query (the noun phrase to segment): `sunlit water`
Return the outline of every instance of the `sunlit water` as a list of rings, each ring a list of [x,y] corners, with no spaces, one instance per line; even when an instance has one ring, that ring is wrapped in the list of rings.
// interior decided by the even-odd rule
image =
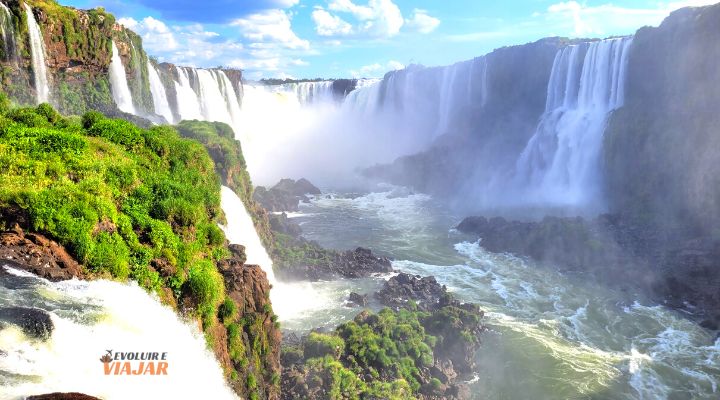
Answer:
[[[485,252],[477,242],[450,229],[461,219],[448,213],[428,196],[410,193],[400,189],[390,189],[384,193],[373,193],[361,196],[323,195],[301,208],[301,213],[291,216],[302,226],[305,236],[329,247],[340,249],[365,246],[393,258],[395,269],[423,275],[433,275],[461,299],[478,303],[486,313],[485,324],[491,329],[483,335],[483,346],[477,357],[482,370],[471,385],[477,398],[510,399],[720,399],[720,341],[715,341],[714,335],[677,313],[655,305],[636,294],[619,292],[539,267],[516,257]],[[284,328],[305,329],[320,326],[331,327],[354,316],[359,310],[345,306],[345,300],[350,291],[372,293],[386,276],[352,281],[321,282],[313,284],[314,289],[329,299],[326,307],[285,322]]]
[[[45,341],[28,337],[18,327],[0,322],[0,399],[22,399],[26,396],[55,392],[80,392],[109,400],[168,398],[179,399],[238,399],[225,382],[223,371],[210,350],[196,322],[183,320],[170,308],[161,304],[157,299],[135,284],[125,284],[106,280],[86,281],[71,280],[53,283],[25,272],[12,269],[0,261],[0,309],[11,306],[29,307],[45,310],[51,317],[54,329],[50,337]],[[167,375],[105,375],[103,363],[99,359],[109,350],[116,352],[167,352]],[[132,370],[138,368],[139,363],[133,363]]]

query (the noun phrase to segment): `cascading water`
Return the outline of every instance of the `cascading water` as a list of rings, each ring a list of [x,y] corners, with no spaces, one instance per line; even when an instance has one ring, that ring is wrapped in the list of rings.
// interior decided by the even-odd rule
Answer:
[[[333,89],[334,81],[322,81],[318,82],[301,82],[293,85],[299,101],[303,105],[331,104],[335,102],[335,97]]]
[[[50,92],[49,81],[47,71],[47,67],[45,63],[45,45],[42,33],[36,21],[31,8],[28,4],[24,4],[27,16],[27,22],[30,41],[32,63],[37,102],[41,103],[49,101]]]
[[[177,95],[177,102],[178,110],[181,120],[202,120],[201,108],[198,96],[195,92],[190,83],[188,74],[185,68],[180,67],[176,67],[178,79],[175,83],[175,87]]]
[[[119,54],[117,47],[113,40],[112,45],[112,56],[109,74],[113,97],[117,106],[121,111],[132,114],[136,113],[131,93],[128,84],[125,69]]]
[[[30,338],[17,326],[0,324],[0,399],[20,399],[26,396],[55,392],[80,392],[108,400],[160,398],[183,398],[238,399],[225,383],[223,371],[208,348],[204,337],[195,324],[181,321],[172,309],[163,305],[155,298],[136,285],[102,280],[50,282],[27,273],[7,268],[0,262],[0,311],[6,307],[31,307],[49,313],[54,328],[48,340]],[[105,375],[103,362],[99,359],[108,352],[167,352],[167,375]],[[131,370],[138,368],[139,362],[134,362]]]
[[[234,91],[232,95],[226,97],[228,88],[223,83],[220,79],[218,71],[201,69],[196,69],[195,71],[197,82],[200,106],[202,111],[203,119],[207,121],[215,121],[224,122],[232,126],[237,122],[233,120],[233,116],[227,100],[235,98]],[[226,92],[224,96],[223,88]],[[240,110],[237,110],[238,115]]]
[[[151,94],[152,94],[155,113],[163,117],[170,124],[176,122],[168,101],[166,90],[161,80],[159,72],[152,63],[148,60],[147,64],[147,68]]]
[[[323,293],[316,292],[313,288],[313,284],[304,282],[288,283],[276,281],[274,273],[272,260],[268,254],[242,201],[231,188],[223,186],[221,193],[221,205],[227,220],[227,226],[221,227],[224,231],[228,240],[232,244],[241,244],[245,247],[247,263],[259,265],[265,272],[270,283],[273,287],[270,294],[274,312],[279,316],[280,321],[286,322],[302,317],[312,310],[323,309],[329,300]]]
[[[569,46],[559,50],[555,58],[548,87],[546,109],[534,135],[530,140],[518,160],[515,184],[526,189],[526,201],[564,205],[588,207],[600,197],[601,178],[600,173],[600,157],[603,137],[608,115],[623,104],[626,66],[632,38],[618,38]]]
[[[8,7],[4,4],[0,2],[0,39],[2,39],[3,60],[8,61],[15,58],[16,45],[12,14]]]

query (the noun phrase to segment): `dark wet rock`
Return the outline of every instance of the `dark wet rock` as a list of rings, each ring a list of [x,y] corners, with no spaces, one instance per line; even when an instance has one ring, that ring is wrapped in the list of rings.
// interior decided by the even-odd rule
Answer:
[[[348,298],[348,302],[352,305],[354,305],[360,307],[366,307],[368,304],[368,296],[369,295],[365,294],[362,295],[355,292],[351,292]]]
[[[432,276],[426,277],[416,276],[405,273],[401,273],[386,281],[381,289],[373,295],[384,305],[395,309],[408,306],[412,302],[416,304],[419,309],[428,310],[435,309],[443,296],[447,291],[446,287],[437,283],[436,279]]]
[[[316,243],[299,238],[286,238],[286,241],[276,246],[274,257],[276,275],[282,280],[307,280],[312,281],[336,279],[340,277],[353,279],[366,277],[376,274],[392,272],[392,264],[388,258],[374,255],[371,250],[360,247],[342,252],[322,248]]]
[[[298,211],[300,202],[309,202],[307,195],[318,195],[322,192],[306,179],[302,178],[296,181],[289,179],[283,179],[270,189],[260,186],[256,187],[253,196],[254,200],[260,203],[266,210],[271,212],[292,211]]]
[[[54,328],[54,325],[50,316],[46,311],[37,308],[17,307],[8,307],[4,308],[0,308],[0,321],[20,327],[25,334],[33,338],[44,340],[49,339]]]
[[[80,393],[75,392],[65,393],[56,392],[56,393],[45,394],[29,396],[25,399],[30,400],[100,400],[99,398]]]
[[[233,257],[237,262],[241,263],[245,263],[247,259],[245,246],[238,244],[232,244],[228,245],[228,247]]]
[[[9,231],[0,232],[0,260],[13,261],[15,267],[20,268],[51,281],[58,281],[76,278],[83,279],[84,275],[81,265],[77,263],[61,245],[43,235],[34,233],[26,233],[16,222]],[[12,220],[14,216],[3,215],[3,217]]]

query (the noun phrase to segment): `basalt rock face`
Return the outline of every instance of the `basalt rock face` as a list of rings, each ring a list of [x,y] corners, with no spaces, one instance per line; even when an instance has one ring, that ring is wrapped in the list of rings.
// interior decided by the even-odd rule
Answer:
[[[245,398],[249,398],[256,390],[247,386],[249,373],[253,375],[261,394],[261,398],[274,399],[280,398],[279,387],[272,381],[281,374],[280,353],[281,333],[270,303],[270,286],[265,273],[259,266],[243,264],[244,255],[237,256],[241,249],[234,247],[235,257],[219,262],[218,267],[223,276],[228,297],[236,304],[237,314],[245,321],[244,323],[234,322],[228,326],[227,335],[229,353],[226,360],[239,375],[234,384],[234,389]]]

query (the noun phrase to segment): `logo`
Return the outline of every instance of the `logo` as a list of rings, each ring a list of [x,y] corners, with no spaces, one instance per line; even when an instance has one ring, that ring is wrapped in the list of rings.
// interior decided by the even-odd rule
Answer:
[[[115,352],[106,349],[106,353],[100,359],[103,365],[105,375],[168,375],[167,352]]]

